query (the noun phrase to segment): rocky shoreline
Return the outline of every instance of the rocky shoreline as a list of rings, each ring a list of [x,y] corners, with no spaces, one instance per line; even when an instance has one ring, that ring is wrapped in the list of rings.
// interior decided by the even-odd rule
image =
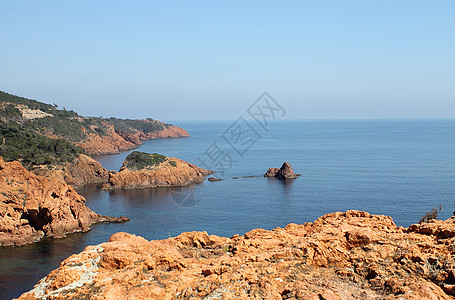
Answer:
[[[132,170],[125,166],[118,172],[108,171],[99,163],[86,155],[80,154],[74,162],[50,169],[46,168],[37,169],[33,172],[28,171],[18,161],[4,162],[0,156],[0,246],[19,246],[38,241],[44,237],[61,238],[70,233],[89,231],[91,225],[102,222],[124,222],[130,220],[125,217],[110,217],[97,214],[85,206],[85,199],[77,193],[74,189],[88,184],[95,183],[103,184],[103,189],[127,189],[184,186],[200,183],[204,180],[204,176],[214,172],[206,170],[179,159],[162,156],[164,161],[158,165],[138,170]]]
[[[82,142],[74,143],[83,148],[91,155],[100,155],[117,154],[123,151],[126,151],[138,148],[144,141],[156,139],[190,137],[189,133],[182,128],[173,125],[169,125],[155,120],[155,122],[163,125],[163,129],[159,131],[149,132],[147,133],[139,131],[134,133],[126,132],[116,131],[112,125],[108,126],[108,130],[106,135],[88,134],[87,139]],[[147,122],[147,120],[142,120],[143,122]]]
[[[126,160],[119,172],[109,172],[109,177],[107,183],[103,185],[103,189],[132,189],[145,188],[168,187],[178,187],[201,183],[203,182],[204,176],[214,173],[212,171],[201,168],[182,160],[175,158],[162,156],[164,161],[154,166],[149,166],[139,169],[133,169],[129,168]],[[143,153],[145,155],[149,154]]]
[[[85,204],[85,199],[61,178],[57,176],[45,176],[37,175],[27,170],[18,162],[5,162],[0,158],[0,246],[19,246],[38,241],[42,238],[47,237],[60,238],[65,237],[68,233],[88,231],[93,224],[103,222],[123,222],[130,219],[124,217],[117,218],[100,215],[90,210]]]
[[[140,237],[125,233],[114,234],[106,243],[88,247],[83,251],[68,258],[55,270],[37,284],[34,289],[22,295],[19,299],[79,299],[90,295],[91,299],[181,299],[194,298],[219,299],[223,298],[284,299],[455,299],[455,260],[454,256],[455,232],[455,216],[443,222],[435,220],[406,228],[397,227],[390,217],[370,214],[362,211],[347,211],[324,215],[312,223],[294,224],[271,230],[255,229],[241,236],[237,235],[227,238],[209,235],[205,232],[188,232],[169,239],[148,241]]]

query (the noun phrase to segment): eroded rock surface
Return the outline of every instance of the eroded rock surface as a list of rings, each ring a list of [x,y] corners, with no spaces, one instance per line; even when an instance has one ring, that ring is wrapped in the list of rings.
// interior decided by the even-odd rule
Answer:
[[[272,230],[255,229],[242,236],[227,238],[209,235],[205,232],[189,232],[170,239],[148,241],[140,237],[125,233],[114,234],[107,243],[88,247],[82,252],[66,259],[61,266],[39,282],[33,290],[22,295],[20,299],[77,299],[89,297],[95,299],[316,299],[454,299],[454,271],[455,237],[439,233],[452,230],[455,225],[455,218],[431,223],[431,230],[422,229],[428,225],[423,224],[406,229],[396,226],[390,217],[375,215],[359,211],[348,211],[324,215],[313,223],[293,224]]]
[[[98,222],[119,221],[126,221],[128,218],[113,218],[99,215],[85,206],[85,199],[81,196],[70,186],[57,176],[39,176],[28,171],[18,162],[5,162],[0,158],[0,246],[18,246],[37,241],[44,237],[62,238],[68,233],[89,230],[91,225]]]

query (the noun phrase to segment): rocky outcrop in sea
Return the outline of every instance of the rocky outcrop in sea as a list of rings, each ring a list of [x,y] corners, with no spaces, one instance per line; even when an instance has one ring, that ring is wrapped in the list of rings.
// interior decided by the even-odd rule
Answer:
[[[281,168],[269,168],[265,174],[264,173],[264,177],[275,177],[283,179],[292,179],[296,178],[301,175],[299,174],[294,173],[292,168],[288,162],[284,162]]]

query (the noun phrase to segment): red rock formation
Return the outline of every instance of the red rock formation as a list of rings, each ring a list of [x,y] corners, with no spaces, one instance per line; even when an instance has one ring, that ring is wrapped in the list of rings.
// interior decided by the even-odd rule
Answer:
[[[276,176],[280,170],[279,168],[269,168],[265,174],[264,173],[264,177],[276,177]]]
[[[19,299],[78,299],[89,296],[93,299],[283,299],[454,299],[455,267],[454,251],[455,237],[451,234],[438,234],[442,232],[454,232],[455,218],[414,226],[407,229],[396,226],[389,216],[372,215],[358,210],[328,214],[311,223],[301,225],[293,224],[272,230],[255,229],[242,236],[236,235],[229,239],[210,235],[205,232],[189,232],[166,240],[150,241],[125,233],[114,234],[107,243],[88,247],[82,252],[66,259],[61,266],[39,282],[32,291],[22,295]]]
[[[72,163],[67,163],[62,166],[54,166],[54,168],[49,170],[45,167],[40,169],[35,169],[33,172],[38,175],[45,176],[50,176],[59,178],[63,180],[74,188],[77,188],[92,183],[106,183],[109,177],[109,173],[100,163],[85,155],[80,154],[76,160]]]
[[[265,173],[264,177],[276,177],[284,179],[292,179],[296,178],[301,175],[299,174],[294,173],[292,168],[288,162],[284,162],[280,169],[276,168],[269,168],[267,172]]]
[[[109,177],[109,173],[100,163],[89,157],[85,155],[81,154],[76,161],[72,164],[67,165],[63,168],[64,178],[65,182],[75,188],[82,186],[88,183],[103,183],[107,182]]]
[[[89,230],[91,225],[98,222],[111,221],[124,221],[128,219],[112,218],[96,214],[85,206],[85,199],[76,193],[73,188],[65,183],[61,178],[52,176],[39,176],[28,171],[18,162],[5,162],[0,158],[0,246],[21,245],[37,241],[44,236],[58,238],[64,237],[68,233]]]
[[[206,170],[184,161],[176,158],[168,157],[166,162],[163,163],[150,169],[135,170],[133,171],[129,169],[124,165],[119,172],[113,172],[109,173],[108,183],[103,186],[104,189],[123,189],[146,188],[164,187],[185,186],[192,184],[200,183],[204,180],[204,176],[213,173],[212,171]],[[176,162],[175,166],[170,163],[172,161]]]
[[[88,153],[93,155],[114,154],[129,150],[134,149],[141,145],[142,141],[161,138],[169,138],[188,137],[190,136],[187,131],[179,127],[171,125],[165,126],[165,123],[157,122],[163,124],[163,130],[146,133],[138,131],[133,133],[127,132],[116,132],[113,125],[105,124],[108,128],[108,134],[102,136],[94,134],[89,134],[87,140],[75,144],[85,149]],[[145,120],[143,122],[149,122],[151,121]]]
[[[163,138],[171,138],[188,137],[190,136],[187,131],[181,128],[176,126],[171,125],[166,127],[164,127],[162,131],[156,131],[148,133],[144,133],[140,132],[137,135],[139,136],[140,140],[147,140]]]

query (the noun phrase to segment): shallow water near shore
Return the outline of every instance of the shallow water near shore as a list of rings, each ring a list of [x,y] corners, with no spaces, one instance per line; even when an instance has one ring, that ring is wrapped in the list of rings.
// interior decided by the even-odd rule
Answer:
[[[72,234],[66,238],[55,240],[47,239],[35,244],[16,248],[8,247],[0,250],[0,299],[9,299],[31,289],[36,282],[58,266],[62,260],[90,245],[106,242],[113,233],[123,231],[142,236],[147,239],[163,239],[187,231],[201,231],[229,237],[234,234],[242,234],[254,228],[270,229],[290,223],[310,222],[326,213],[354,209],[392,216],[397,225],[407,226],[418,221],[425,212],[436,206],[442,205],[441,219],[451,217],[455,201],[455,120],[411,120],[325,121],[271,121],[266,131],[251,121],[251,125],[261,136],[241,157],[220,137],[233,122],[175,122],[192,134],[191,138],[155,140],[146,142],[137,150],[177,157],[203,167],[197,159],[215,142],[229,152],[234,161],[224,173],[218,175],[223,181],[203,183],[193,187],[118,191],[104,191],[92,186],[78,190],[87,200],[87,205],[97,213],[113,216],[128,216],[132,221],[120,224],[97,224],[89,232]],[[279,180],[262,176],[269,167],[279,167],[287,160],[296,172],[303,175],[294,180]],[[118,170],[130,151],[115,155],[96,157],[107,169]]]

